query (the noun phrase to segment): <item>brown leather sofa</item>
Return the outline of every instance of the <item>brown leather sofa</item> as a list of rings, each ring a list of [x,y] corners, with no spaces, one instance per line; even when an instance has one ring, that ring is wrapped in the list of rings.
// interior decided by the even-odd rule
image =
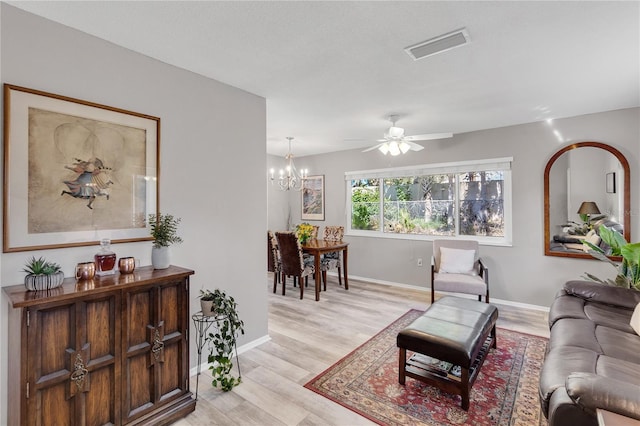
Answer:
[[[640,420],[640,336],[635,333],[629,324],[633,310],[640,301],[640,292],[586,281],[568,281],[557,295],[551,307],[549,316],[550,339],[541,373],[539,390],[542,410],[549,422],[549,426],[570,425],[597,425],[595,410],[600,408]]]

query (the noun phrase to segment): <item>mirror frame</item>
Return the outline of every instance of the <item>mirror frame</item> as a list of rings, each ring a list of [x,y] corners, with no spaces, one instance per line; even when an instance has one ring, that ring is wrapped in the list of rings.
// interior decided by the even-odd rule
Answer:
[[[615,148],[603,143],[597,142],[580,142],[565,147],[556,152],[548,161],[544,173],[544,245],[545,249],[543,253],[547,256],[594,259],[589,253],[579,253],[557,252],[550,250],[550,236],[549,199],[549,175],[551,168],[556,160],[563,154],[571,150],[584,147],[592,147],[602,149],[614,155],[620,162],[624,171],[624,184],[623,201],[624,207],[623,216],[624,238],[629,242],[631,241],[630,224],[630,170],[628,161],[622,153]],[[616,260],[616,257],[611,258]]]

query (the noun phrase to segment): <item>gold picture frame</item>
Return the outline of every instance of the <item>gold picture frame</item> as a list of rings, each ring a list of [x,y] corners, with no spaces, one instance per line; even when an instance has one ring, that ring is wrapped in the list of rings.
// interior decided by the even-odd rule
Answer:
[[[159,204],[159,164],[160,118],[86,101],[4,83],[4,135],[3,252],[13,252],[92,245],[105,237],[116,243],[152,240],[146,220],[148,215],[157,213]]]

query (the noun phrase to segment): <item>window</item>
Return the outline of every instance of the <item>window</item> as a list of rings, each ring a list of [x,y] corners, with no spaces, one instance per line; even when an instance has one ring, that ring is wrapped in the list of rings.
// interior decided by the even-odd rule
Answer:
[[[478,240],[484,243],[500,245],[510,244],[511,216],[511,158],[462,162],[345,173],[347,189],[348,234],[355,235],[416,239],[432,239],[429,237],[458,237]]]

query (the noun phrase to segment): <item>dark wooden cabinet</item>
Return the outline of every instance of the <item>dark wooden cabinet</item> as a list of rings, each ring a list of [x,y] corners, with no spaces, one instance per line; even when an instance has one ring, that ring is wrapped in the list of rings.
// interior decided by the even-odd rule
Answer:
[[[195,410],[195,402],[189,389],[188,333],[189,327],[189,277],[194,271],[176,267],[160,271],[145,266],[128,275],[117,275],[80,283],[68,278],[61,288],[42,292],[26,292],[23,286],[4,287],[13,308],[9,310],[9,424],[42,425],[166,424]]]

